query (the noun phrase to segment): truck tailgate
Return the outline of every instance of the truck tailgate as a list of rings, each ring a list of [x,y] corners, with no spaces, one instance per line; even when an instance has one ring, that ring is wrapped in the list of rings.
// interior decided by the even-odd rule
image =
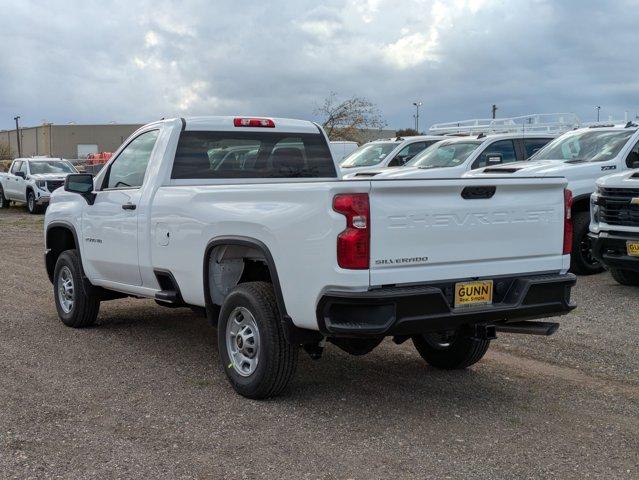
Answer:
[[[370,202],[371,218],[370,286],[427,282],[435,280],[473,278],[528,273],[565,271],[568,267],[568,260],[563,254],[564,202],[565,178],[517,178],[495,177],[477,179],[371,180]]]

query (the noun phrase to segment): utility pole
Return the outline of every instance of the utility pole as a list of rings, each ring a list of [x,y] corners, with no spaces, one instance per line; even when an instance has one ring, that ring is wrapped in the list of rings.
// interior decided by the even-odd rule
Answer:
[[[498,109],[497,105],[495,104],[493,104],[492,107],[492,119],[495,119],[496,117],[496,113]]]
[[[422,106],[422,102],[420,101],[416,102],[413,102],[413,104],[416,108],[416,115],[414,116],[415,120],[415,129],[418,134],[419,134],[419,107]]]
[[[600,120],[600,112],[601,106],[597,106],[595,107],[597,111],[597,122],[601,121]]]
[[[21,142],[20,135],[19,122],[20,116],[15,116],[14,118],[16,125],[16,134],[17,142],[18,154],[18,158],[22,157],[21,152]]]

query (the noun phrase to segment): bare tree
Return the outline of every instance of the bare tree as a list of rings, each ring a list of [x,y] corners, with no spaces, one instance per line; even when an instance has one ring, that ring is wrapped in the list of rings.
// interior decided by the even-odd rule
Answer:
[[[315,114],[321,117],[323,126],[330,140],[348,140],[362,143],[362,129],[380,129],[386,126],[386,122],[383,119],[376,105],[364,98],[355,96],[340,102],[335,92],[331,92],[322,105],[316,108]]]
[[[9,144],[5,142],[0,142],[0,160],[9,160],[12,158],[11,151]]]

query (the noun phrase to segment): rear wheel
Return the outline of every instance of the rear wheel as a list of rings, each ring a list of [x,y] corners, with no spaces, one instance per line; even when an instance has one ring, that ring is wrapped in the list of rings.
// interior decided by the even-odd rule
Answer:
[[[9,208],[10,204],[8,199],[4,196],[4,192],[2,188],[0,186],[0,209]]]
[[[592,255],[591,247],[592,247],[590,238],[588,237],[590,221],[590,214],[587,210],[586,212],[576,212],[573,216],[573,240],[571,260],[571,265],[570,269],[573,273],[581,275],[588,275],[602,272],[604,269],[603,265]]]
[[[490,344],[490,340],[481,340],[456,332],[439,332],[426,334],[413,337],[413,342],[421,357],[430,365],[436,368],[450,370],[467,368],[482,359]]]
[[[228,294],[221,309],[218,322],[218,343],[220,363],[234,389],[240,394],[248,398],[261,399],[279,395],[287,386],[295,373],[298,357],[298,347],[288,343],[285,338],[272,285],[266,282],[247,282],[237,286]]]
[[[637,286],[639,285],[639,272],[624,269],[610,268],[610,272],[615,281],[622,285]]]

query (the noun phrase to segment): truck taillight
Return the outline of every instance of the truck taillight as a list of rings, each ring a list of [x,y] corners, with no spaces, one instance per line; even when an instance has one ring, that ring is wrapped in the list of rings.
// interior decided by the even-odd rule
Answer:
[[[234,127],[254,127],[271,128],[275,128],[275,124],[272,119],[264,118],[253,118],[236,117],[234,120]]]
[[[563,254],[571,254],[572,250],[573,236],[573,227],[571,209],[572,209],[573,197],[571,190],[565,189],[564,192],[564,231]]]
[[[337,260],[340,267],[346,269],[368,269],[370,253],[370,211],[368,194],[363,193],[359,194],[344,194],[336,195],[333,200],[333,209],[346,217],[346,229],[339,234],[337,240]]]

